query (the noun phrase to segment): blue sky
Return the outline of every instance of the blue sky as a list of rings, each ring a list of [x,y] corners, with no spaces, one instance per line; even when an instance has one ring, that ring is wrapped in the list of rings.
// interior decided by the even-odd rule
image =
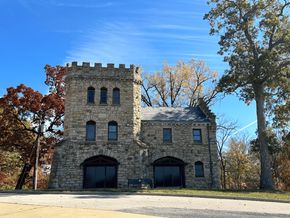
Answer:
[[[0,0],[1,9],[0,18],[1,33],[0,37],[1,65],[0,96],[7,92],[5,88],[23,83],[43,93],[48,92],[44,82],[45,78],[44,69],[45,64],[56,65],[63,65],[68,62],[75,61],[84,61],[105,63],[120,63],[141,65],[144,72],[152,72],[160,70],[165,61],[173,65],[179,60],[187,61],[193,58],[205,60],[210,67],[222,74],[227,67],[221,56],[217,55],[218,45],[218,37],[209,36],[209,24],[202,19],[205,12],[209,10],[205,0],[159,0],[154,1],[134,0],[121,1],[89,0]],[[228,119],[238,120],[240,128],[245,128],[238,133],[245,132],[253,135],[256,127],[255,120],[255,104],[247,106],[235,96],[228,96],[223,101],[218,103],[213,107],[213,111],[219,114],[224,114]],[[248,128],[244,127],[252,123]]]

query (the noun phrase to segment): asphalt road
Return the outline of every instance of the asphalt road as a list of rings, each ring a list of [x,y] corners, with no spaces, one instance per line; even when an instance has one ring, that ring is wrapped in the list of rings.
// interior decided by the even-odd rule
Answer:
[[[218,210],[206,210],[190,209],[170,208],[166,208],[166,211],[160,210],[160,208],[140,208],[137,210],[122,210],[122,212],[143,214],[147,215],[164,217],[177,218],[233,218],[231,217],[240,218],[250,218],[279,217],[283,218],[288,217],[290,217],[290,215],[280,214],[273,214],[246,212],[226,211]]]
[[[290,217],[290,203],[284,203],[240,200],[218,199],[187,197],[162,196],[113,194],[89,194],[85,193],[69,194],[53,194],[41,193],[37,194],[15,193],[0,193],[0,202],[5,203],[11,203],[52,206],[72,208],[86,208],[111,211],[118,211],[164,217],[202,217],[221,217],[225,218],[230,217],[282,217]]]

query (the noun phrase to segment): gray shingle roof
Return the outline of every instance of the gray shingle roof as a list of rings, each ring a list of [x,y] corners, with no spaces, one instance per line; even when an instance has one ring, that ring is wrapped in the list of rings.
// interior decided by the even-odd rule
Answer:
[[[175,108],[171,107],[146,107],[141,109],[141,120],[148,121],[187,121],[204,122],[208,122],[210,121],[202,111],[199,107],[190,107],[186,108],[176,107]]]

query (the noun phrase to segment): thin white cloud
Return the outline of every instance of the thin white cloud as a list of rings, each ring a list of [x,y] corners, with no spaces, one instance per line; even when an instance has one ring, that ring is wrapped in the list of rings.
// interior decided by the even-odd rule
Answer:
[[[108,2],[100,4],[98,3],[94,4],[78,3],[60,2],[54,2],[54,5],[58,7],[66,7],[83,8],[103,8],[110,7],[114,5],[112,2]]]
[[[220,55],[212,53],[185,53],[184,55],[195,57],[206,58],[210,58],[217,59],[215,58],[221,59],[222,57]]]
[[[133,37],[141,39],[148,41],[156,41],[175,40],[195,42],[201,43],[199,42],[208,43],[217,43],[213,40],[211,39],[214,38],[204,34],[195,34],[191,33],[183,34],[175,33],[171,33],[164,31],[157,31],[141,30],[137,30],[139,31],[134,31],[126,32],[126,36]],[[109,29],[103,29],[102,31],[98,31],[99,34],[105,34],[109,31],[114,31],[115,34],[120,34],[118,35],[124,34],[124,30],[116,28],[117,29],[112,30],[112,28]],[[129,24],[124,24],[124,26],[128,25]]]
[[[23,7],[30,10],[32,5],[49,6],[58,7],[77,8],[105,8],[110,7],[118,5],[116,4],[120,5],[120,3],[108,1],[109,2],[90,1],[75,1],[57,0],[17,0]]]
[[[202,53],[204,54],[196,53],[189,53],[187,54],[193,56],[208,57],[221,57],[221,55],[213,53]]]
[[[214,64],[220,58],[214,54],[209,54],[210,49],[205,49],[204,45],[211,46],[216,45],[216,41],[208,34],[208,29],[202,25],[202,19],[203,13],[197,10],[183,10],[184,6],[180,7],[180,2],[171,5],[164,2],[157,2],[153,4],[145,1],[141,4],[144,7],[138,7],[137,4],[130,7],[125,16],[118,11],[111,18],[101,18],[93,24],[97,26],[87,29],[83,28],[78,39],[71,43],[71,48],[68,52],[64,62],[79,61],[83,61],[107,63],[123,63],[128,64],[130,63],[141,64],[151,69],[161,65],[165,60],[172,64],[182,59],[186,61],[194,57],[204,59]],[[66,5],[64,1],[60,0],[60,4]],[[192,5],[191,1],[189,0],[188,4]]]
[[[85,31],[77,29],[74,30],[70,29],[56,29],[54,30],[50,30],[50,32],[58,33],[65,34],[73,34],[71,33],[81,34]]]
[[[208,28],[202,27],[198,27],[182,25],[174,24],[159,24],[155,25],[152,25],[153,28],[169,30],[186,30],[197,31],[195,30],[200,31],[208,31]]]
[[[164,5],[161,5],[157,8],[157,5],[156,8],[141,8],[140,10],[136,10],[128,11],[130,10],[126,11],[131,14],[146,15],[150,14],[152,16],[158,15],[159,16],[175,16],[192,17],[196,17],[203,16],[204,14],[203,12],[199,12],[191,10],[184,10],[168,9],[164,9],[166,8],[160,9],[159,7],[164,7]]]
[[[191,47],[201,47],[201,45],[212,43],[214,41],[206,35],[190,33],[184,34],[174,33],[163,31],[152,31],[151,24],[147,25],[135,25],[125,21],[121,22],[105,22],[96,24],[98,27],[85,30],[81,33],[81,37],[73,43],[73,47],[67,52],[67,56],[65,59],[65,63],[73,61],[84,61],[106,63],[140,64],[143,66],[161,66],[164,61],[167,60],[173,64],[178,60],[184,59],[186,60],[194,57],[203,59],[214,62],[220,58],[219,55],[200,52],[198,54],[198,50],[193,54]]]
[[[254,121],[246,125],[239,129],[235,132],[231,135],[233,136],[242,131],[257,123],[257,120]]]
[[[132,26],[127,23],[116,22],[114,23],[107,23],[103,24],[103,30],[100,32],[96,30],[91,30],[87,31],[85,35],[80,39],[80,42],[76,42],[76,47],[69,51],[66,60],[68,62],[75,60],[80,61],[84,61],[108,63],[126,63],[124,64],[134,63],[138,64],[142,59],[151,55],[149,54],[155,53],[154,49],[147,43],[145,39],[136,35],[130,33],[135,32],[136,33],[140,31],[134,26]]]

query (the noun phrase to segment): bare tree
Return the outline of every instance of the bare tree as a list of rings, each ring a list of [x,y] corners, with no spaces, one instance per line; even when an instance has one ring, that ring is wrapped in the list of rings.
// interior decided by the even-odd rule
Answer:
[[[142,102],[147,106],[161,106],[165,107],[186,106],[196,106],[198,103],[198,99],[202,98],[207,105],[211,105],[217,94],[216,86],[218,74],[209,68],[204,61],[192,59],[192,60],[186,63],[184,61],[180,61],[174,66],[169,66],[166,62],[163,66],[162,71],[151,74],[145,74],[142,85]]]
[[[224,189],[226,189],[226,161],[224,157],[224,150],[226,145],[228,141],[231,137],[236,132],[237,128],[237,121],[230,121],[225,119],[223,115],[219,116],[217,127],[217,139],[218,153],[220,160],[220,167],[221,171],[220,178],[223,190]]]

